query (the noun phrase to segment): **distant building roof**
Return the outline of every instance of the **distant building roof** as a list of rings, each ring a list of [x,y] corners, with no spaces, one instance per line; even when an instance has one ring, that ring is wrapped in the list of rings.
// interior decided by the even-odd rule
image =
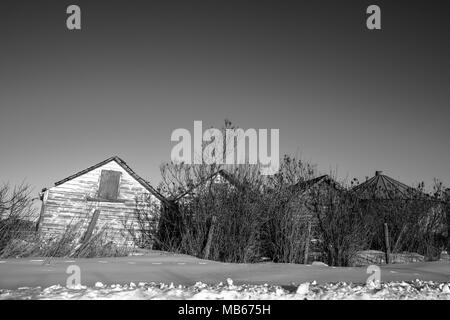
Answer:
[[[396,180],[386,175],[382,174],[382,171],[376,171],[374,176],[363,183],[356,186],[352,189],[357,195],[361,199],[381,199],[385,200],[400,199],[412,199],[425,194]]]
[[[54,185],[57,186],[62,184],[68,181],[78,177],[84,174],[102,166],[112,161],[114,161],[119,165],[145,188],[157,198],[162,201],[167,201],[164,196],[151,186],[149,182],[145,180],[134,172],[122,159],[117,156],[113,156],[111,157],[83,170],[76,173],[66,178],[56,182]]]
[[[290,189],[295,192],[304,192],[308,190],[314,186],[322,184],[325,184],[332,187],[337,190],[341,190],[342,188],[337,182],[328,175],[324,175],[304,181],[301,181],[291,186]]]
[[[220,177],[231,184],[232,185],[240,189],[244,188],[243,187],[239,182],[233,175],[222,169],[221,169],[203,179],[199,182],[193,186],[185,190],[179,194],[173,197],[169,198],[169,200],[174,201],[176,201],[186,196],[186,195],[194,193],[196,189],[203,185],[209,181],[213,181],[217,178]]]

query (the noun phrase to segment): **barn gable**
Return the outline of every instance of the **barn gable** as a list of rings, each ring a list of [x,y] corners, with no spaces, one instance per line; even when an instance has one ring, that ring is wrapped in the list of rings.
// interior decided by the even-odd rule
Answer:
[[[76,173],[66,178],[59,181],[55,182],[54,186],[59,186],[65,183],[84,175],[89,173],[94,170],[98,170],[100,168],[106,168],[110,167],[112,171],[115,169],[123,172],[131,176],[126,180],[132,179],[136,180],[143,187],[161,201],[165,201],[165,198],[145,180],[138,175],[127,165],[125,161],[116,156],[114,156],[95,165],[83,170]]]

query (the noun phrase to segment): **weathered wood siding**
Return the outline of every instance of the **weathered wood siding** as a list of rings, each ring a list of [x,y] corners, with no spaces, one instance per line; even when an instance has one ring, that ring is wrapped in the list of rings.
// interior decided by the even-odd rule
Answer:
[[[312,203],[313,199],[318,197],[317,193],[323,194],[324,200],[328,193],[335,190],[334,188],[328,185],[324,184],[320,184],[312,187],[308,190],[301,192],[290,201],[289,206],[292,209],[299,221],[303,222],[305,227],[311,222],[311,239],[316,239],[316,240],[320,238],[319,225],[319,220],[316,212],[314,212],[314,206]],[[323,210],[320,207],[319,210]]]
[[[137,224],[135,216],[136,201],[139,201],[139,207],[150,212],[160,207],[160,201],[153,195],[116,162],[112,161],[104,165],[60,185],[49,188],[44,195],[42,221],[40,225],[41,232],[46,236],[55,236],[63,234],[69,226],[79,223],[80,237],[85,232],[95,210],[100,210],[100,215],[94,233],[104,227],[106,228],[107,237],[118,244],[132,244],[130,234],[124,225],[132,226],[137,230]],[[119,188],[118,202],[97,201],[87,200],[91,198],[97,198],[102,170],[112,170],[121,172]],[[144,198],[149,197],[152,205],[145,205]]]

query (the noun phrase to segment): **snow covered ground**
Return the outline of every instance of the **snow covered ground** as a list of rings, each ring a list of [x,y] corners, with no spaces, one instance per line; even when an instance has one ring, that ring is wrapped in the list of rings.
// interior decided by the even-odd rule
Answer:
[[[332,267],[314,264],[308,265],[265,263],[245,264],[223,263],[199,259],[190,256],[160,252],[151,252],[144,255],[118,258],[86,259],[74,259],[56,258],[49,260],[42,258],[24,259],[9,259],[0,261],[0,299],[257,299],[445,299],[450,300],[450,261],[386,265],[377,266],[382,284],[378,288],[373,285],[365,286],[367,279],[375,275],[374,271],[366,267]],[[79,269],[79,280],[84,286],[73,288],[65,287],[75,275],[73,268]]]
[[[415,280],[408,282],[397,282],[381,283],[378,287],[373,283],[368,285],[354,284],[342,282],[325,284],[309,283],[304,283],[297,286],[284,287],[269,285],[235,285],[230,278],[224,283],[219,283],[215,285],[209,285],[199,282],[192,286],[175,286],[171,284],[144,283],[121,285],[104,285],[99,282],[89,288],[82,286],[67,288],[60,285],[55,285],[44,289],[40,287],[30,288],[26,287],[15,290],[0,290],[0,300],[9,299],[130,299],[138,300],[167,299],[197,299],[201,300],[208,299],[225,300],[237,299],[241,300],[252,299],[258,300],[287,299],[303,300],[342,299],[350,300],[357,299],[429,299],[450,300],[450,283],[441,283],[430,281]]]

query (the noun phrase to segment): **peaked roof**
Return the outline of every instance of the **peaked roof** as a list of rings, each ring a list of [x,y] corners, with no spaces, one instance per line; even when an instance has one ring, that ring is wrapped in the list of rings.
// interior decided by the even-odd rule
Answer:
[[[91,171],[100,167],[112,161],[114,161],[119,165],[136,180],[147,190],[160,200],[162,201],[166,201],[163,195],[150,185],[150,183],[135,173],[122,159],[117,156],[113,156],[103,161],[76,173],[66,178],[54,183],[55,187],[80,176]]]
[[[375,175],[367,181],[356,186],[352,189],[357,195],[361,199],[376,199],[391,200],[396,198],[405,199],[410,199],[418,197],[423,195],[421,192],[398,181],[388,176],[383,175],[381,171],[376,171]]]
[[[338,190],[342,189],[341,188],[339,184],[333,179],[328,175],[324,175],[304,181],[301,181],[295,184],[290,187],[292,191],[303,192],[307,191],[307,190],[316,185],[323,183],[327,184]]]
[[[236,178],[229,173],[222,169],[220,169],[207,177],[195,185],[185,191],[174,197],[169,200],[176,201],[182,198],[192,192],[197,188],[199,187],[208,181],[210,181],[219,176],[223,177],[226,180],[231,184],[235,186],[240,188],[239,182],[238,182]]]

